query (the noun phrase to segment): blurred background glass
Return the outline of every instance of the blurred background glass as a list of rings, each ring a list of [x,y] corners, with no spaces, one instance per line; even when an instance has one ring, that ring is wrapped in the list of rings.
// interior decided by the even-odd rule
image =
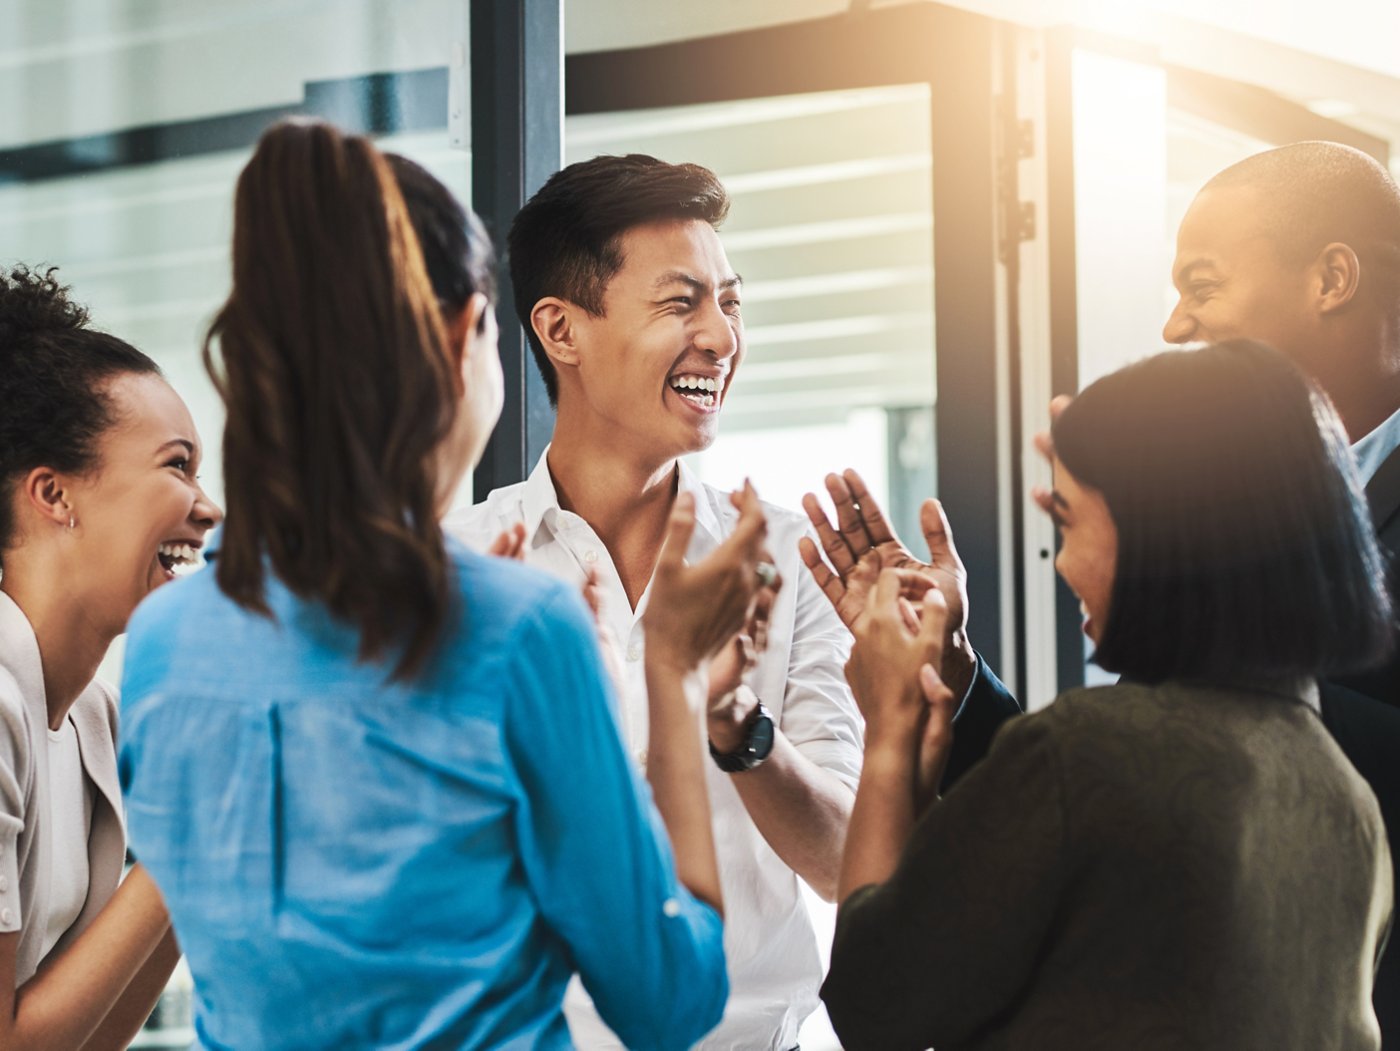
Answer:
[[[1271,144],[1330,137],[1365,148],[1400,172],[1400,5],[1388,0],[1256,4],[1242,0],[857,0],[714,0],[704,5],[637,4],[621,0],[569,0],[561,6],[568,69],[590,56],[633,69],[671,45],[713,37],[764,45],[744,62],[781,66],[817,88],[754,95],[724,84],[746,80],[753,68],[664,69],[669,81],[707,80],[709,100],[675,105],[666,80],[632,84],[615,110],[576,112],[580,83],[566,83],[565,160],[636,150],[713,167],[734,197],[722,239],[744,282],[748,351],[715,448],[693,459],[702,478],[726,487],[750,475],[768,499],[791,507],[832,468],[857,466],[917,551],[917,506],[925,495],[957,490],[947,472],[995,464],[994,491],[982,505],[947,508],[975,558],[971,573],[994,584],[975,611],[1007,677],[1033,706],[1088,676],[1077,610],[1053,581],[1053,535],[1020,494],[1045,473],[1029,444],[1048,399],[1161,347],[1176,226],[1199,186],[1218,169]],[[469,201],[471,186],[467,1],[443,0],[7,0],[0,16],[0,263],[55,264],[97,323],[152,353],[191,406],[206,446],[205,481],[219,497],[221,408],[199,360],[204,330],[228,290],[233,181],[264,126],[291,112],[325,116],[416,159]],[[883,29],[915,9],[953,12],[950,31],[992,71],[986,82],[931,71],[908,82],[848,83],[806,51],[814,27],[833,26],[875,66],[901,49],[927,54],[947,40],[895,40]],[[188,1045],[189,979],[180,977],[143,1046]],[[937,336],[989,308],[997,322],[976,345]],[[939,431],[951,411],[972,407],[986,434]],[[967,147],[930,134],[951,115],[968,114]],[[980,379],[938,384],[955,359],[989,365]],[[802,1035],[808,1051],[836,1046],[819,1017]],[[977,218],[950,235],[945,219]],[[119,645],[103,673],[119,674]]]

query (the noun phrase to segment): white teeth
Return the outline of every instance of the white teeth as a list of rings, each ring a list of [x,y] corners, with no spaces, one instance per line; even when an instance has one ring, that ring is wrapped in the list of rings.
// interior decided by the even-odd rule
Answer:
[[[694,390],[703,391],[713,394],[718,392],[720,388],[720,381],[716,379],[691,375],[672,378],[671,385],[676,390]]]
[[[180,543],[162,543],[159,547],[159,554],[163,556],[176,566],[189,565],[197,565],[199,561],[198,552],[192,545]]]

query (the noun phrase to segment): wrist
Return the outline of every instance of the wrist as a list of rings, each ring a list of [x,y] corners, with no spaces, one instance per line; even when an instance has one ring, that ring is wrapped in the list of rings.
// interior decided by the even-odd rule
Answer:
[[[718,703],[712,701],[707,710],[706,724],[708,737],[715,750],[723,754],[732,753],[742,746],[747,737],[751,722],[757,712],[758,699],[748,687],[742,684],[721,697]]]
[[[680,664],[670,664],[663,660],[653,660],[649,649],[644,673],[648,698],[653,720],[657,717],[656,704],[678,691],[684,699],[687,711],[694,717],[706,710],[709,691],[709,678],[705,668]]]
[[[777,729],[771,714],[754,696],[754,706],[744,721],[742,735],[732,747],[722,746],[711,737],[709,748],[712,758],[720,769],[726,773],[735,774],[750,771],[763,764],[770,756],[774,747]]]
[[[862,761],[861,782],[867,783],[896,784],[900,785],[911,784],[915,775],[916,760],[914,740],[902,741],[889,737],[872,740],[867,736],[865,749]]]
[[[892,707],[866,719],[864,739],[866,756],[876,755],[882,757],[888,754],[912,756],[916,749],[921,727],[922,710],[909,707]]]
[[[939,671],[939,676],[953,695],[956,703],[960,703],[972,685],[977,670],[977,659],[976,654],[965,631],[954,632],[946,644]]]

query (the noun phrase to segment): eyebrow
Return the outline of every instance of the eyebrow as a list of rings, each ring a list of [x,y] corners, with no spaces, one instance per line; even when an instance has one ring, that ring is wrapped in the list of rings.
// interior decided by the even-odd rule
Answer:
[[[1214,261],[1206,257],[1201,257],[1192,260],[1178,268],[1173,275],[1174,284],[1179,287],[1188,282],[1194,271],[1204,268],[1211,268],[1215,266]]]
[[[157,451],[158,455],[173,446],[183,446],[187,452],[188,455],[192,457],[196,455],[196,449],[193,443],[186,439],[172,439],[162,444]]]
[[[670,271],[660,276],[652,287],[657,291],[668,285],[678,283],[686,285],[697,291],[705,291],[710,287],[708,283],[690,274],[680,271]],[[735,274],[718,284],[718,290],[726,290],[742,286],[742,276]]]

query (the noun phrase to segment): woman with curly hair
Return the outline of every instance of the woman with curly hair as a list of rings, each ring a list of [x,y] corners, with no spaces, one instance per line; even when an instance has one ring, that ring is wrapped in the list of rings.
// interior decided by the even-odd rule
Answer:
[[[205,534],[221,516],[196,479],[201,445],[188,410],[150,358],[117,337],[90,329],[86,312],[53,277],[21,266],[0,274],[0,1046],[12,1051],[36,1048],[125,1047],[148,1015],[179,955],[159,893],[140,865],[122,882],[125,836],[115,751],[116,699],[113,689],[95,678],[97,666],[139,602],[196,557]]]

